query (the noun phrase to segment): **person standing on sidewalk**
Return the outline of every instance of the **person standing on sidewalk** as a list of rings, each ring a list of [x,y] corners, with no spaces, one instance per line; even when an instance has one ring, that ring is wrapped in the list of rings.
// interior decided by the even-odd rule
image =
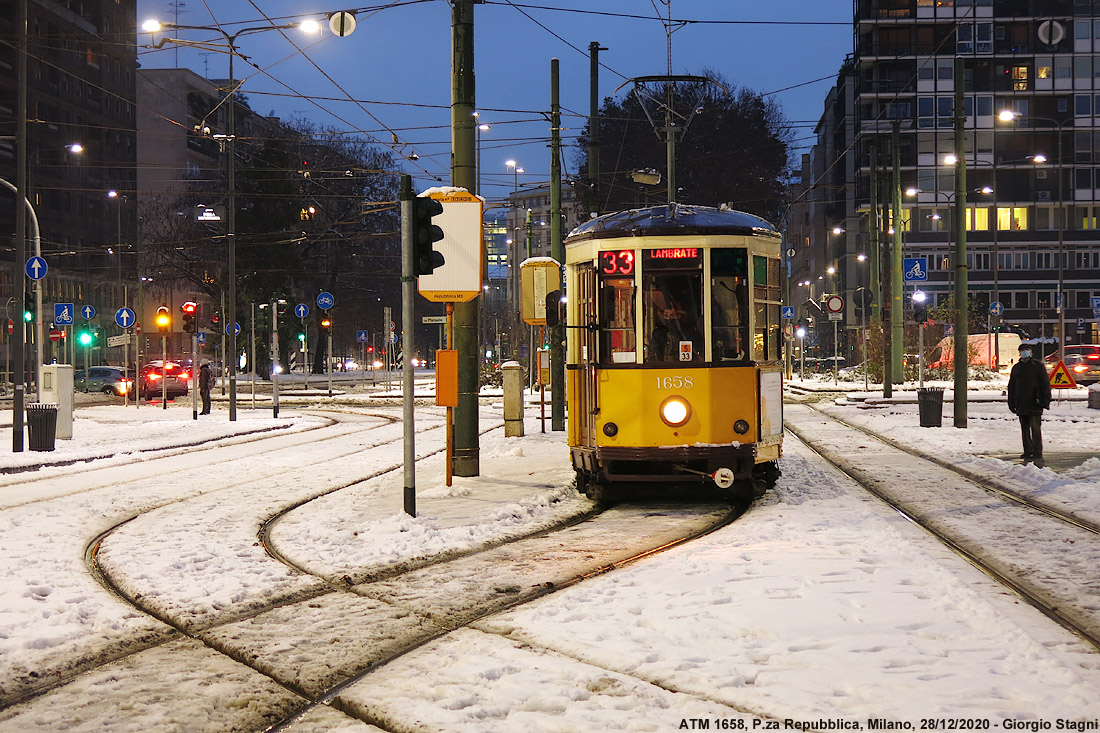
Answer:
[[[202,409],[199,415],[206,415],[210,414],[211,408],[211,395],[212,377],[208,359],[201,359],[200,366],[198,384],[202,405]]]
[[[1020,344],[1020,360],[1011,370],[1007,391],[1008,406],[1011,412],[1019,417],[1022,435],[1023,453],[1021,457],[1025,462],[1032,461],[1038,466],[1043,466],[1043,448],[1041,432],[1042,411],[1049,408],[1051,400],[1051,387],[1045,366],[1040,360],[1033,358],[1032,346],[1025,344]]]

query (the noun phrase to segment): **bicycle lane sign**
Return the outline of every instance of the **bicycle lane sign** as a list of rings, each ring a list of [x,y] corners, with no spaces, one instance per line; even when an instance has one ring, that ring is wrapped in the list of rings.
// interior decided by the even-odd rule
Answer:
[[[920,257],[916,258],[903,258],[903,278],[905,282],[927,281],[928,277],[927,263],[926,258]]]

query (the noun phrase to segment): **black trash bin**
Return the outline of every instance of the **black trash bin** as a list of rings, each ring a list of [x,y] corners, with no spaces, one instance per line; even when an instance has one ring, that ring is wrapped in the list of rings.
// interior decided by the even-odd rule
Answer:
[[[28,403],[26,407],[27,424],[29,437],[29,448],[33,451],[53,451],[55,447],[58,405],[54,403]]]
[[[943,398],[944,388],[928,387],[926,388],[918,388],[919,423],[921,427],[942,427]]]

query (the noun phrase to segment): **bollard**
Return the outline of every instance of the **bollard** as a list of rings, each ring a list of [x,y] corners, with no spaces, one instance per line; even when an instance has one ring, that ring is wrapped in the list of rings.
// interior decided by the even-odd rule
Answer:
[[[510,361],[502,364],[504,400],[505,437],[524,437],[524,425],[523,421],[524,413],[523,380],[521,365],[515,361]]]

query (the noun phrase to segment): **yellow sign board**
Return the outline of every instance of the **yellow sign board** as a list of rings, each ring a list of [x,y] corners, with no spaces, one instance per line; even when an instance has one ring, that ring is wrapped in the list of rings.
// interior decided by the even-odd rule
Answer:
[[[431,191],[429,195],[443,205],[443,212],[432,219],[442,229],[444,236],[433,248],[444,256],[444,264],[430,274],[418,276],[418,290],[423,297],[434,302],[470,302],[480,294],[484,277],[483,232],[483,202],[479,197],[464,190],[449,190],[445,191]]]
[[[1050,384],[1052,388],[1066,388],[1071,389],[1076,388],[1076,383],[1063,361],[1058,361],[1054,369],[1050,375]]]

